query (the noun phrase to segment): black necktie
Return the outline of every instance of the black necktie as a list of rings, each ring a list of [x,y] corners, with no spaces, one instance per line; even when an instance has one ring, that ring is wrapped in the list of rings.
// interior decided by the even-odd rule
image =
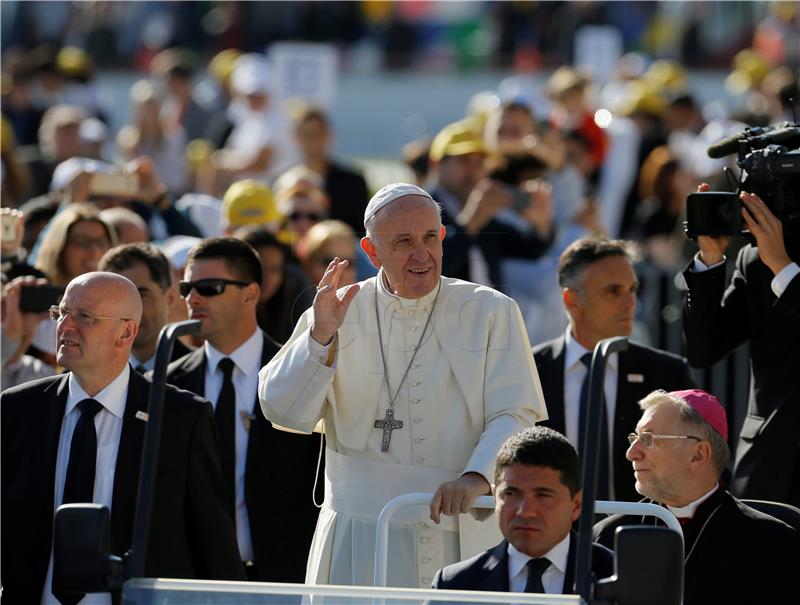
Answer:
[[[609,499],[609,468],[608,464],[609,452],[608,425],[604,398],[603,396],[600,414],[600,444],[598,452],[599,460],[597,476],[597,482],[596,499],[601,500]],[[584,423],[588,416],[589,394],[589,387],[592,353],[588,352],[579,359],[587,370],[580,393],[579,424],[579,451],[585,462]]]
[[[542,581],[542,575],[551,564],[548,559],[543,557],[529,560],[526,565],[527,571],[527,576],[524,593],[545,593]]]
[[[231,358],[222,358],[217,367],[223,372],[223,381],[216,404],[215,417],[218,429],[220,457],[223,477],[227,492],[227,505],[232,518],[235,519],[235,430],[236,394],[232,380],[232,376],[235,365]]]
[[[97,450],[97,437],[94,419],[96,415],[103,407],[98,401],[89,398],[81,401],[77,404],[80,414],[72,436],[67,470],[63,493],[62,504],[75,503],[89,503],[93,501]],[[81,593],[63,592],[59,589],[61,581],[54,573],[52,590],[53,594],[62,605],[76,605],[85,595]]]

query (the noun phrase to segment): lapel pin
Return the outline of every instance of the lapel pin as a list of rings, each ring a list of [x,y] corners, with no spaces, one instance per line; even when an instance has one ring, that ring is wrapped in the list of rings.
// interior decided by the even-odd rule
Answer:
[[[135,418],[142,421],[147,422],[149,417],[148,413],[147,413],[143,411],[137,411],[135,415]]]
[[[627,377],[628,382],[635,383],[643,383],[644,381],[644,376],[641,374],[628,374]]]

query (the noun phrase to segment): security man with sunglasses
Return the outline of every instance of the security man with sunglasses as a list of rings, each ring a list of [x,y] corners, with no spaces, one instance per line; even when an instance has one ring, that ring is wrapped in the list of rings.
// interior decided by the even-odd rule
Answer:
[[[797,591],[793,581],[800,566],[800,532],[779,520],[756,510],[733,496],[720,485],[720,475],[729,463],[728,424],[725,410],[717,398],[701,390],[693,389],[667,393],[662,390],[654,391],[639,402],[642,414],[634,432],[628,436],[629,446],[626,456],[632,464],[637,492],[668,508],[681,522],[684,541],[684,605],[715,603],[738,604],[796,602]],[[656,523],[654,518],[614,515],[595,525],[595,539],[607,546],[612,546],[616,527],[623,525]]]
[[[258,254],[249,244],[234,238],[212,238],[200,242],[189,252],[183,279],[179,284],[179,293],[185,299],[190,318],[200,320],[204,346],[169,365],[166,382],[206,397],[214,407],[219,439],[220,456],[227,493],[227,506],[235,522],[240,555],[250,581],[302,582],[309,549],[318,513],[313,501],[322,438],[275,430],[260,412],[257,392],[259,371],[279,349],[279,345],[258,328],[256,314],[262,280],[262,265]]]
[[[5,390],[0,398],[2,428],[0,464],[0,521],[3,604],[108,604],[119,601],[119,595],[63,593],[52,559],[54,509],[63,504],[95,502],[111,510],[111,552],[121,558],[131,546],[139,471],[147,419],[149,380],[131,368],[129,359],[142,316],[142,302],[135,285],[122,275],[90,271],[70,281],[60,305],[50,310],[57,327],[57,362],[70,371]],[[234,526],[227,513],[211,406],[205,400],[169,386],[165,394],[161,445],[145,573],[149,577],[231,580],[244,580],[245,574],[237,550]]]

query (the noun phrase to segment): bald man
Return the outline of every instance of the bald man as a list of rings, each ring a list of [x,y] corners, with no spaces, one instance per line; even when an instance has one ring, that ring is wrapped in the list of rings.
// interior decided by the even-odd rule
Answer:
[[[110,508],[112,553],[120,557],[131,547],[139,469],[147,418],[149,381],[130,368],[128,361],[141,318],[142,303],[135,284],[121,275],[94,271],[71,280],[59,306],[51,308],[51,317],[57,324],[57,361],[69,372],[9,389],[0,394],[2,473],[1,519],[3,603],[88,603],[81,595],[63,595],[58,589],[58,578],[53,579],[52,540],[54,511],[59,505],[72,502],[95,502]],[[167,385],[154,505],[145,575],[155,577],[244,580],[244,573],[239,556],[233,522],[226,510],[211,405],[205,400]],[[91,603],[112,603],[112,594],[92,594]]]

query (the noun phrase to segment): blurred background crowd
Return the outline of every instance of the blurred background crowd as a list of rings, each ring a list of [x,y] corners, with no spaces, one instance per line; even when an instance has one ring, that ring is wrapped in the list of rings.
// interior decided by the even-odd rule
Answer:
[[[576,238],[592,233],[635,240],[641,248],[643,293],[660,302],[642,306],[637,339],[680,352],[681,344],[657,326],[679,319],[665,292],[695,250],[682,229],[686,196],[705,180],[718,190],[731,190],[722,169],[736,169],[733,158],[709,159],[706,147],[747,127],[796,121],[800,56],[800,10],[796,2],[458,2],[366,0],[354,2],[2,2],[2,205],[4,209],[3,255],[5,280],[33,274],[62,289],[75,275],[96,269],[102,255],[117,243],[152,241],[161,246],[179,277],[187,250],[199,239],[228,233],[252,243],[264,262],[260,324],[278,342],[286,341],[298,316],[312,303],[314,285],[333,256],[352,259],[351,282],[375,272],[358,247],[364,209],[371,193],[390,181],[406,180],[435,191],[453,223],[504,241],[506,232],[534,236],[536,253],[493,244],[465,252],[463,268],[449,266],[446,240],[444,273],[494,285],[519,301],[533,343],[562,335],[566,322],[555,274],[559,253]],[[52,365],[52,323],[31,327],[20,351]],[[182,301],[176,301],[173,317],[186,316]]]

